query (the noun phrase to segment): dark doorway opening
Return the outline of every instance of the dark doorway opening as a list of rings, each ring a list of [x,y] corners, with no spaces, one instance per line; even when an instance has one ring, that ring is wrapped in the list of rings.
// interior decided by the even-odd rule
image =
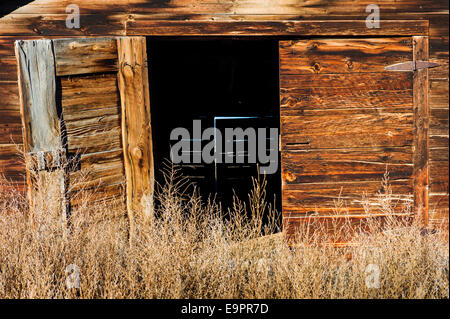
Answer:
[[[178,141],[170,139],[172,130],[179,127],[186,129],[193,134],[193,120],[200,120],[202,130],[211,127],[215,127],[222,132],[226,128],[255,128],[266,128],[269,140],[269,128],[276,128],[279,133],[279,72],[278,41],[274,39],[182,39],[163,39],[147,38],[147,52],[149,64],[150,96],[152,123],[153,147],[155,163],[155,177],[157,182],[163,182],[161,169],[171,157],[171,147]],[[203,163],[193,163],[194,149],[190,151],[190,162],[177,165],[183,175],[198,187],[203,197],[214,196],[226,207],[231,205],[233,194],[246,201],[252,186],[252,177],[258,177],[258,158],[256,163],[249,163],[248,154],[249,142],[246,138],[244,155],[245,163]],[[277,170],[272,174],[267,174],[267,201],[275,205],[276,210],[281,211],[281,169],[278,146],[276,150]],[[210,141],[201,141],[203,147]],[[190,143],[195,139],[191,134]],[[239,156],[235,150],[234,157]],[[267,149],[271,144],[267,141]],[[278,144],[278,133],[276,137]]]

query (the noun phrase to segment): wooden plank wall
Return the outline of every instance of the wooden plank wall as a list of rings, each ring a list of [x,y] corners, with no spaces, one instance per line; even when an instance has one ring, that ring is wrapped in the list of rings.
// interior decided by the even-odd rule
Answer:
[[[37,0],[0,19],[0,169],[7,178],[18,186],[24,185],[23,162],[18,156],[10,157],[17,152],[13,142],[20,145],[22,139],[18,103],[18,95],[13,44],[14,40],[28,38],[110,35],[123,35],[136,33],[150,21],[161,20],[191,21],[195,20],[218,21],[315,20],[366,20],[365,6],[374,2],[370,0],[318,1],[266,0],[227,0],[221,1],[199,0],[98,0],[94,1],[82,0]],[[448,22],[449,5],[447,0],[382,0],[376,2],[380,7],[381,19],[424,19],[430,21],[430,61],[441,63],[441,67],[429,71],[430,136],[430,221],[436,223],[443,217],[448,218],[449,191],[448,186],[448,160],[449,64],[448,48],[449,44]],[[78,4],[81,12],[81,29],[67,29],[65,25],[67,4]]]
[[[369,213],[364,210],[363,195],[373,196],[380,188],[383,175],[388,171],[394,194],[398,194],[397,199],[403,206],[411,201],[412,185],[413,104],[412,73],[386,72],[383,66],[412,59],[412,38],[383,39],[334,39],[287,41],[280,42],[281,140],[282,175],[283,181],[283,214],[285,221],[294,220],[316,213],[328,216],[333,213],[339,194],[347,210],[339,214],[359,215]],[[371,213],[380,213],[380,207],[373,206]]]
[[[74,208],[82,202],[85,196],[89,196],[91,201],[104,200],[123,207],[123,190],[124,174],[121,141],[120,106],[116,73],[102,73],[100,74],[60,77],[61,102],[63,111],[63,116],[67,132],[67,142],[69,154],[79,155],[80,165],[70,173],[70,179],[71,203]],[[78,193],[81,189],[84,193]]]
[[[123,188],[125,179],[121,137],[121,111],[117,76],[118,68],[117,40],[113,38],[93,39],[53,40],[54,46],[58,87],[57,92],[58,101],[61,106],[63,119],[66,133],[68,155],[76,159],[70,173],[69,182],[69,195],[74,209],[89,197],[89,202],[105,201],[110,205],[118,206],[124,208]]]

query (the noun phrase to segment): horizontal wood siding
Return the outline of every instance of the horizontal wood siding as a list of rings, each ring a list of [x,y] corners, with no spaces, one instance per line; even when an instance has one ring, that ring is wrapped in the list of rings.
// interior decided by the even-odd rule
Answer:
[[[412,73],[396,73],[384,71],[384,66],[404,60],[410,60],[412,56],[412,38],[397,38],[393,39],[300,40],[280,43],[281,133],[281,147],[283,190],[283,213],[285,224],[294,227],[290,219],[299,220],[313,214],[320,216],[341,215],[352,215],[367,216],[385,213],[379,203],[365,203],[363,196],[376,197],[377,192],[383,192],[381,181],[387,171],[389,180],[394,183],[395,195],[399,203],[397,209],[401,212],[403,206],[410,205],[412,200],[413,146],[414,118],[413,114]],[[328,91],[326,95],[310,98],[308,89]],[[379,104],[380,97],[372,92],[389,92]],[[290,92],[295,92],[292,97],[288,96]],[[371,56],[377,56],[372,63]]]
[[[124,174],[121,140],[120,103],[116,73],[104,73],[100,74],[87,74],[75,76],[59,76],[60,100],[67,136],[67,146],[69,153],[79,159],[78,167],[70,173],[70,195],[72,207],[77,207],[84,201],[92,202],[101,200],[97,193],[103,194],[103,199],[110,204],[119,205],[121,201],[122,209],[124,204],[123,192]]]
[[[172,29],[172,33],[176,32],[199,33],[195,25],[189,25],[190,21],[205,21],[213,23],[217,21],[274,21],[307,20],[323,21],[332,20],[355,20],[364,21],[367,16],[365,9],[367,5],[374,2],[369,0],[345,0],[338,3],[330,1],[254,0],[225,1],[193,0],[150,1],[144,0],[122,0],[100,1],[76,0],[40,0],[31,3],[0,19],[0,110],[7,110],[8,117],[0,116],[0,123],[9,125],[11,116],[18,118],[19,111],[12,109],[13,103],[18,103],[17,81],[13,63],[14,55],[13,41],[17,39],[63,37],[110,36],[124,35],[140,32],[156,32],[149,28],[163,21],[181,21],[178,29]],[[448,157],[442,154],[448,154],[449,148],[448,134],[449,50],[449,4],[447,0],[386,0],[378,3],[381,13],[381,29],[374,31],[382,35],[386,27],[383,20],[420,20],[429,21],[429,60],[440,63],[441,67],[429,70],[429,105],[431,110],[429,138],[430,146],[430,162],[442,167],[448,166]],[[359,108],[364,96],[370,96],[371,103],[382,105],[385,95],[387,101],[392,102],[392,107],[404,108],[408,102],[410,94],[408,90],[386,90],[358,91],[338,88],[340,94],[331,88],[325,89],[307,89],[311,94],[302,93],[302,88],[290,88],[292,92],[299,92],[298,97],[282,91],[283,98],[290,98],[291,103],[321,103],[322,95],[325,100],[331,94],[340,105],[344,102]],[[430,173],[430,221],[439,220],[443,215],[448,221],[448,182],[441,176],[447,172],[431,168]],[[81,9],[81,29],[68,29],[64,23],[67,17],[66,8],[68,4],[77,4]],[[22,178],[9,171],[9,167],[0,158],[0,166],[5,175],[12,176],[18,181]],[[165,33],[168,29],[164,23],[157,27]],[[16,129],[13,135],[15,140],[21,139]],[[303,68],[309,71],[313,66],[307,65]],[[228,27],[228,31],[239,32]],[[18,166],[21,160],[16,156]],[[367,28],[360,32],[370,32]],[[200,27],[205,31],[207,26]]]

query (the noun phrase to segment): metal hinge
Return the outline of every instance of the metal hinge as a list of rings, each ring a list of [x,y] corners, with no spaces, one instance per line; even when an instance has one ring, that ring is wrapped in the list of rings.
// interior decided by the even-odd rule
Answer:
[[[388,66],[385,67],[385,70],[390,71],[398,71],[409,72],[413,72],[420,69],[433,68],[440,66],[440,65],[441,64],[427,61],[406,61],[408,62],[404,62],[395,64]]]

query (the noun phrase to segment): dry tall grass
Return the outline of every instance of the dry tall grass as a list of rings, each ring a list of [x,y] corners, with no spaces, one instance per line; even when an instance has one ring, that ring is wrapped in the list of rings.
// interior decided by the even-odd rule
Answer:
[[[383,226],[383,231],[372,235],[364,233],[357,236],[358,246],[338,249],[318,244],[300,236],[295,247],[289,247],[280,233],[259,239],[262,234],[269,235],[277,231],[276,223],[262,224],[262,213],[270,210],[272,222],[278,217],[265,202],[264,187],[256,186],[248,203],[237,201],[225,218],[220,206],[211,201],[203,201],[195,191],[186,193],[180,184],[170,176],[159,192],[160,207],[155,209],[148,199],[135,223],[134,236],[129,240],[129,225],[124,211],[113,211],[105,205],[81,208],[73,212],[69,220],[62,218],[54,194],[58,194],[52,181],[41,181],[42,188],[35,200],[33,217],[29,215],[26,200],[18,193],[1,194],[0,198],[8,198],[0,203],[0,297],[5,298],[449,298],[449,242],[441,239],[437,234],[422,235],[420,227],[395,221]],[[383,197],[375,198],[389,209],[390,201]],[[250,208],[252,218],[244,217]],[[77,288],[77,271],[79,271],[79,288]]]

